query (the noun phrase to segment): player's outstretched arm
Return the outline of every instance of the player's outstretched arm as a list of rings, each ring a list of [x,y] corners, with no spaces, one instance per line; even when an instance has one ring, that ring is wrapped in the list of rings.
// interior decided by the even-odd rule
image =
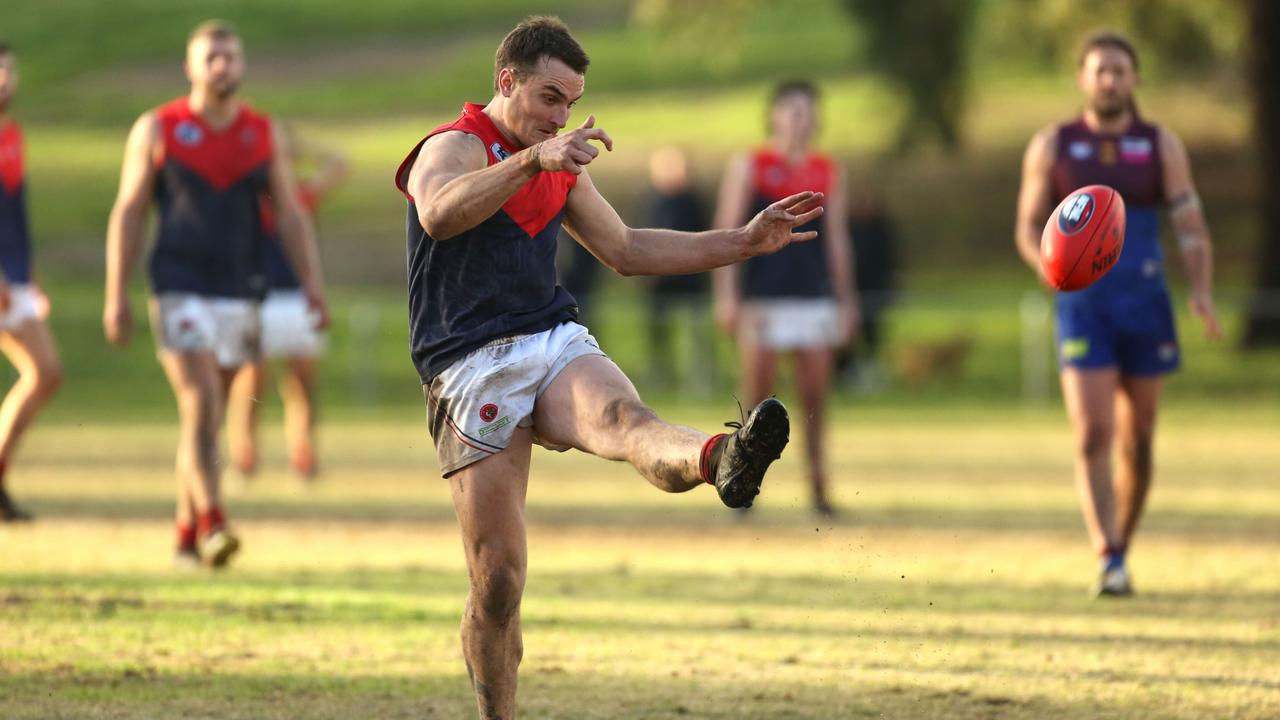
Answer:
[[[630,229],[625,224],[584,173],[570,194],[566,209],[566,227],[573,237],[609,267],[622,275],[659,275],[682,274],[706,271],[755,256],[772,253],[793,242],[812,240],[818,235],[815,231],[796,233],[793,229],[822,216],[822,193],[802,192],[772,204],[742,227],[693,233],[664,229]]]
[[[1193,180],[1187,150],[1179,137],[1165,128],[1161,128],[1159,141],[1166,201],[1169,205],[1170,216],[1190,285],[1190,309],[1203,321],[1207,335],[1214,339],[1220,338],[1221,333],[1212,296],[1213,248],[1208,227]]]
[[[604,129],[594,127],[594,116],[589,116],[580,128],[529,147],[496,164],[487,166],[486,149],[481,141],[473,135],[457,132],[445,132],[430,138],[423,146],[411,171],[406,185],[417,206],[420,223],[432,239],[439,241],[447,240],[475,227],[495,213],[534,176],[543,171],[553,172],[563,170],[579,175],[600,152],[590,141],[598,141],[611,151],[613,142]]]
[[[103,322],[105,335],[111,343],[122,346],[130,342],[133,326],[132,315],[128,300],[128,281],[142,244],[146,216],[152,197],[156,171],[154,163],[158,134],[154,115],[150,112],[141,116],[132,127],[127,141],[117,196],[109,217],[106,245],[106,278]]]
[[[311,310],[315,315],[317,330],[327,327],[329,321],[328,312],[323,290],[322,269],[314,232],[310,219],[302,209],[298,200],[287,135],[278,124],[273,123],[273,153],[268,177],[273,205],[278,219],[282,246],[292,266],[296,271]]]
[[[1056,148],[1056,129],[1051,126],[1043,129],[1033,137],[1024,153],[1021,184],[1018,197],[1016,214],[1015,243],[1020,256],[1037,275],[1043,279],[1040,245],[1044,224],[1052,210],[1050,176]]]

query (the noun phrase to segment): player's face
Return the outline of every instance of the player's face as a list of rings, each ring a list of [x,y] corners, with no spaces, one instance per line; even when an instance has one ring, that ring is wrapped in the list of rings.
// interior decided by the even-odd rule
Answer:
[[[198,38],[189,45],[186,64],[188,77],[194,88],[199,88],[224,101],[234,95],[243,77],[245,64],[241,42],[236,38],[214,38],[205,36]]]
[[[804,93],[790,93],[778,99],[770,109],[770,123],[774,135],[788,143],[808,144],[817,128],[817,110],[813,99]]]
[[[505,119],[509,130],[522,145],[530,146],[553,137],[567,125],[574,105],[584,92],[584,77],[559,59],[548,58],[539,62],[535,71],[518,80],[506,70],[499,78],[499,91],[507,97],[512,110]]]
[[[1133,93],[1137,82],[1137,73],[1128,54],[1118,48],[1100,47],[1092,50],[1087,54],[1079,71],[1078,82],[1088,107],[1100,117],[1113,118],[1120,116],[1131,107]]]
[[[11,53],[0,54],[0,111],[6,111],[18,86],[18,76],[15,59]]]

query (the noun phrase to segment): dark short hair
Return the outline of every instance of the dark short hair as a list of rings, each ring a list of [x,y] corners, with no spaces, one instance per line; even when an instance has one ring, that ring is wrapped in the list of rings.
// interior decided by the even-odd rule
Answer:
[[[771,108],[783,99],[793,95],[801,95],[816,103],[820,98],[820,92],[817,86],[808,80],[793,79],[781,82],[776,85],[770,95],[769,104]]]
[[[559,59],[579,74],[585,74],[590,61],[584,49],[570,34],[568,28],[559,18],[552,16],[530,16],[521,21],[504,39],[498,48],[495,56],[494,85],[496,91],[499,72],[504,68],[511,68],[519,79],[536,70],[536,65],[543,57]]]
[[[1103,30],[1094,33],[1084,38],[1080,46],[1077,61],[1078,66],[1082,67],[1089,54],[1098,49],[1114,49],[1124,52],[1130,59],[1134,70],[1138,70],[1139,64],[1137,52],[1132,42],[1125,36],[1117,31]]]
[[[239,34],[234,25],[227,21],[219,19],[210,19],[202,22],[195,27],[188,36],[187,45],[189,46],[198,39],[207,38],[214,40],[239,39]]]

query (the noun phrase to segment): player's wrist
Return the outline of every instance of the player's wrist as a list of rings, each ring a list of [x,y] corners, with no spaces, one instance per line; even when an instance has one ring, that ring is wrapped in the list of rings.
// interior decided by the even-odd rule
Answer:
[[[542,162],[543,141],[529,147],[524,153],[525,157],[523,167],[526,173],[532,176],[537,174],[543,171]]]

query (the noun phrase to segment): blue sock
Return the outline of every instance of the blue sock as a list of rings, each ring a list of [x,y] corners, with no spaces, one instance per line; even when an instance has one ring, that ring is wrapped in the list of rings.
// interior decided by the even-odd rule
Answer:
[[[1103,558],[1103,569],[1108,572],[1115,570],[1125,568],[1125,549],[1108,549]]]

